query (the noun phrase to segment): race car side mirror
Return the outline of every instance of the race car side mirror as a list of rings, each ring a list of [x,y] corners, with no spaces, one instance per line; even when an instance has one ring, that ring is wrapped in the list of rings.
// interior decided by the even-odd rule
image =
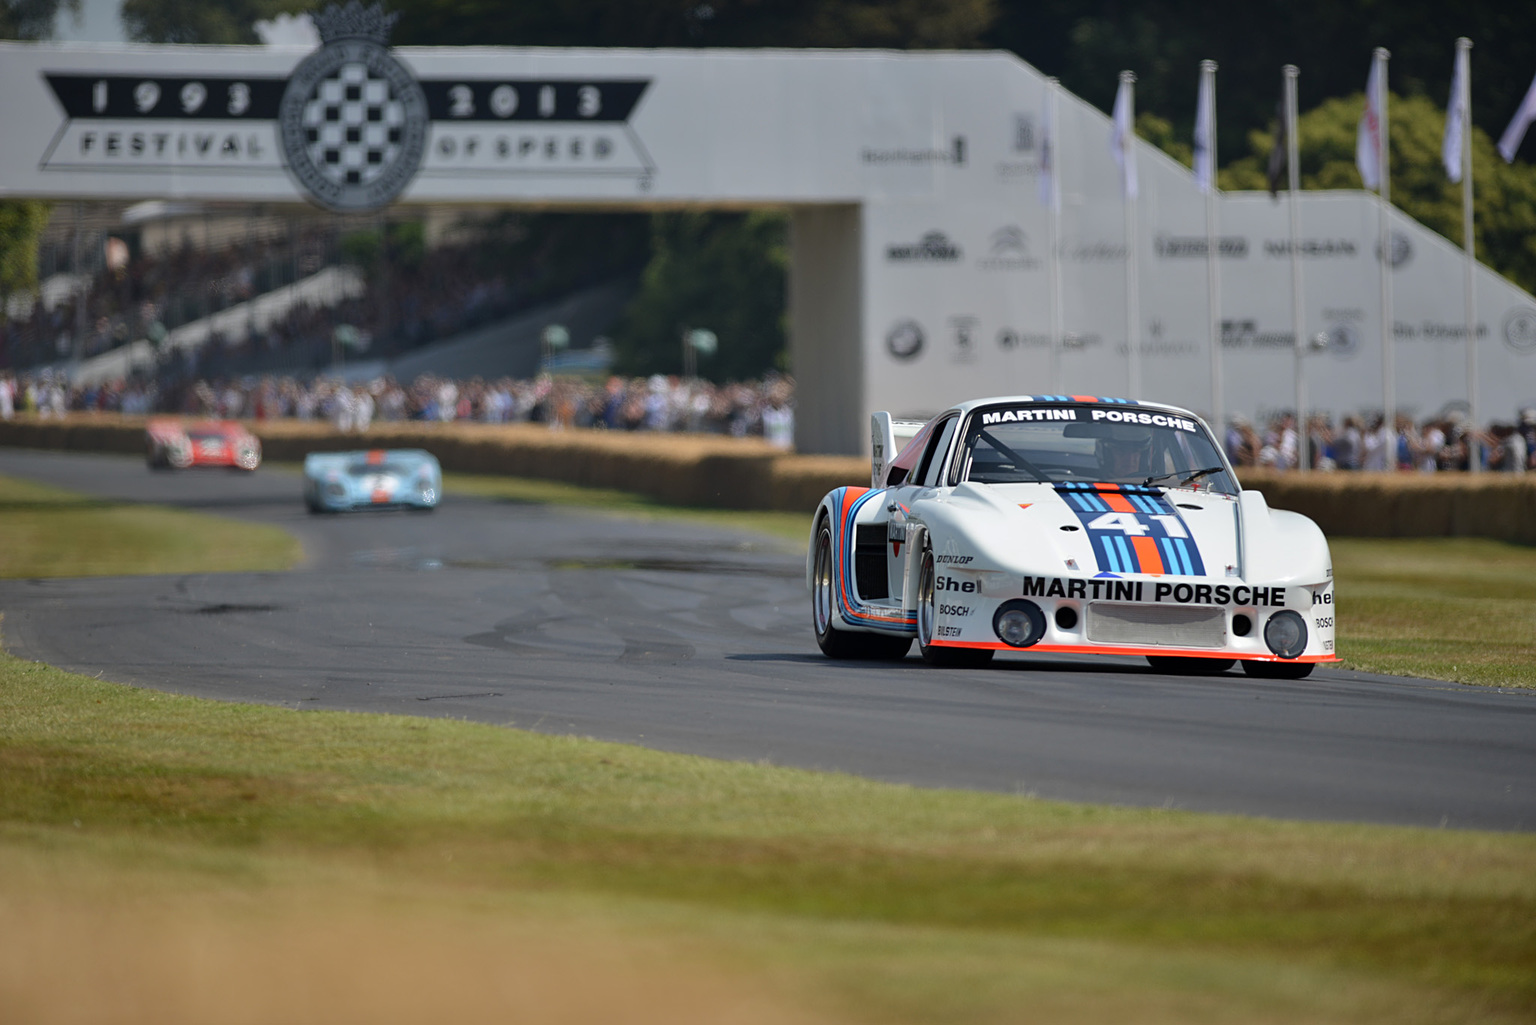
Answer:
[[[897,454],[892,416],[888,411],[880,411],[872,414],[871,421],[871,487],[876,489],[886,487],[886,480],[890,464]]]

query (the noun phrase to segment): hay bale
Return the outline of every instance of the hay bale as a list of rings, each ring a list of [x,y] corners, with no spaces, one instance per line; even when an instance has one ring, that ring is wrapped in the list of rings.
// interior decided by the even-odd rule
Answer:
[[[553,431],[542,425],[416,422],[375,422],[366,434],[341,434],[325,421],[268,420],[246,422],[262,442],[268,461],[301,461],[309,452],[367,448],[422,448],[434,454],[449,471],[537,478],[638,493],[675,505],[810,511],[824,494],[837,486],[867,484],[870,464],[856,457],[787,455],[758,439],[590,430]],[[1271,507],[1301,512],[1331,535],[1381,537],[1482,536],[1536,545],[1536,475],[1379,473],[1283,473],[1247,469],[1241,474],[1243,486],[1261,491]],[[0,424],[0,446],[142,454],[146,418],[77,412],[59,420],[42,420],[31,414]]]

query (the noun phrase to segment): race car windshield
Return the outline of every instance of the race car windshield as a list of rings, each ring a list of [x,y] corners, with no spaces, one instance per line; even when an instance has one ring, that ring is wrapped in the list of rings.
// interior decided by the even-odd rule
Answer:
[[[191,441],[202,443],[213,442],[222,443],[227,440],[224,434],[219,432],[205,431],[190,431],[188,435]]]
[[[397,462],[375,462],[357,461],[348,466],[348,472],[353,475],[363,476],[368,475],[382,475],[407,476],[411,474],[415,467],[409,464]]]
[[[1239,491],[1208,433],[1197,421],[1177,414],[1132,406],[1082,405],[1006,406],[973,411],[951,479],[990,484],[1033,482],[1088,482],[1199,488],[1234,495]]]

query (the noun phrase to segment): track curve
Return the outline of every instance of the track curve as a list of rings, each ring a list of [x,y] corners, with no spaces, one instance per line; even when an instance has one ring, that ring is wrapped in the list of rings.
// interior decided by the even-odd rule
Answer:
[[[116,499],[162,503],[282,526],[302,539],[307,563],[292,573],[0,581],[5,646],[15,654],[129,684],[213,698],[318,708],[462,718],[727,758],[842,771],[910,784],[1028,793],[1051,798],[1295,818],[1519,830],[1536,828],[1536,695],[1320,668],[1307,681],[1256,681],[1236,672],[1200,678],[1160,675],[1139,661],[1005,656],[983,671],[936,671],[912,656],[903,663],[834,663],[816,652],[800,552],[778,541],[684,524],[617,519],[593,512],[448,496],[434,515],[380,514],[311,518],[301,506],[298,475],[286,470],[160,474],[127,457],[0,450],[0,472]]]

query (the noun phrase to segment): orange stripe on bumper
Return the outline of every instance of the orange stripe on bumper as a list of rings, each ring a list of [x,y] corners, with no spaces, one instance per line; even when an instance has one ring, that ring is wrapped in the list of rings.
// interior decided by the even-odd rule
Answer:
[[[1033,653],[1114,655],[1136,656],[1159,655],[1272,662],[1323,663],[1341,661],[1336,654],[1304,655],[1294,659],[1285,659],[1269,654],[1253,654],[1207,649],[1188,649],[1172,647],[1094,646],[1036,644],[1027,648],[1016,648],[1001,642],[980,642],[946,641],[936,639],[930,643],[930,647],[960,648]]]

